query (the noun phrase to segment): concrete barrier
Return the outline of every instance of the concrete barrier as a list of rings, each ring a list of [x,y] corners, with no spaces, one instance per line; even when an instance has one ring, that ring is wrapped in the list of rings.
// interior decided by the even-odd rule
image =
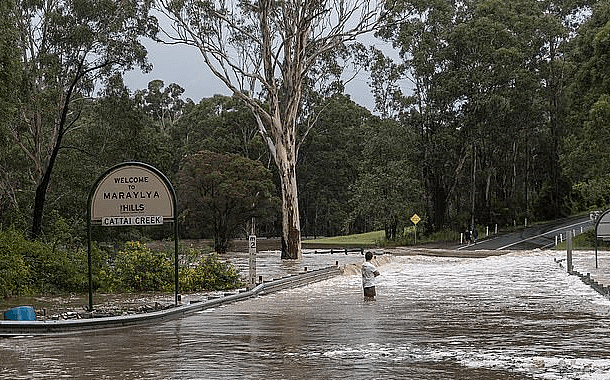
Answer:
[[[606,298],[610,299],[610,286],[606,286],[593,278],[592,278],[590,273],[584,274],[576,270],[572,269],[568,269],[567,272],[569,275],[573,275],[578,276],[583,283],[589,286],[594,290]],[[555,262],[558,263],[561,268],[564,268],[563,263],[567,259],[555,259]]]
[[[6,337],[69,334],[108,328],[117,328],[145,324],[183,317],[203,310],[249,298],[272,293],[285,289],[305,286],[309,284],[325,280],[343,273],[343,269],[337,266],[309,271],[262,283],[250,290],[203,301],[195,302],[160,311],[131,315],[70,320],[20,321],[0,321],[0,336]]]

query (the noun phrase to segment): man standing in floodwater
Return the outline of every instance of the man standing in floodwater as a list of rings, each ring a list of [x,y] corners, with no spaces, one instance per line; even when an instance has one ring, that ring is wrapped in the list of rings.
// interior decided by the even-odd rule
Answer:
[[[379,276],[380,274],[376,267],[370,262],[374,256],[370,250],[365,253],[365,261],[362,266],[362,277],[364,294],[365,300],[374,300],[376,295],[375,284],[375,277]]]

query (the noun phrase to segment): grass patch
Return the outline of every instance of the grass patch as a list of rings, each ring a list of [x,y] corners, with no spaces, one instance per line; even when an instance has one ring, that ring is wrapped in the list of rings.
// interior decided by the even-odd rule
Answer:
[[[306,244],[334,245],[363,247],[368,246],[375,246],[385,239],[385,231],[381,230],[382,231],[375,231],[366,233],[331,237],[309,240],[304,240],[303,243]]]
[[[595,250],[595,229],[591,229],[583,233],[576,235],[572,240],[572,246],[573,250]],[[610,242],[600,240],[597,241],[598,249],[602,251],[606,251],[610,250]],[[561,250],[565,251],[567,248],[567,241],[565,240],[552,248],[556,250]]]

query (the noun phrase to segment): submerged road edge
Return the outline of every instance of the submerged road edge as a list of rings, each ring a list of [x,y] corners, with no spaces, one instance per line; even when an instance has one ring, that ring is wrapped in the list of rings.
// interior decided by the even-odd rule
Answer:
[[[569,275],[578,276],[583,283],[589,286],[598,293],[606,298],[610,300],[610,285],[606,286],[602,283],[599,282],[590,275],[592,274],[588,273],[584,274],[578,271],[573,269],[574,270],[566,272]],[[555,261],[562,269],[566,269],[563,264],[564,259],[555,259]]]
[[[198,301],[164,310],[146,313],[119,316],[70,320],[20,321],[0,320],[0,337],[34,336],[68,334],[104,329],[118,328],[180,318],[203,310],[238,301],[272,293],[285,289],[301,287],[312,283],[319,282],[343,274],[343,269],[338,266],[324,268],[295,274],[275,280],[266,281],[249,290],[204,301]]]

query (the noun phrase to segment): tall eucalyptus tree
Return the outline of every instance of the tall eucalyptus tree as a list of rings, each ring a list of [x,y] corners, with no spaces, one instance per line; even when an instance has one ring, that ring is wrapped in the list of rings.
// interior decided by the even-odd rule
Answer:
[[[577,36],[573,40],[568,51],[569,61],[574,69],[569,88],[570,110],[568,120],[572,134],[565,139],[561,156],[562,168],[573,184],[572,206],[578,211],[593,208],[605,208],[610,202],[610,157],[608,153],[608,144],[610,144],[610,0],[596,2],[589,17],[578,30]]]
[[[384,12],[375,0],[328,0],[305,1],[298,0],[280,1],[267,0],[255,1],[234,1],[158,0],[159,8],[171,21],[171,25],[164,29],[161,39],[169,43],[180,43],[194,46],[199,50],[206,65],[226,86],[234,95],[250,107],[256,118],[259,132],[268,146],[280,176],[282,205],[282,258],[295,259],[301,257],[301,232],[297,188],[296,168],[300,139],[307,131],[300,135],[297,131],[305,80],[317,63],[342,46],[354,42],[357,36],[375,29]]]

